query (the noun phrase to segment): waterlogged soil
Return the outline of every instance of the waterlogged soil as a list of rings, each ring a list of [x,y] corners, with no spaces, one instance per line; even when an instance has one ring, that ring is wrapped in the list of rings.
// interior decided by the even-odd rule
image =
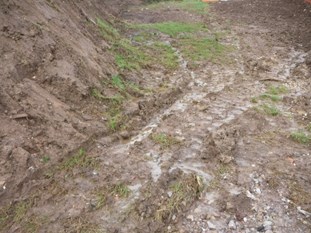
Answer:
[[[11,188],[9,183],[4,183],[1,195],[3,206],[0,213],[0,224],[5,223],[2,232],[191,232],[311,232],[311,133],[310,40],[310,7],[299,1],[273,1],[274,6],[280,6],[278,21],[275,25],[276,10],[270,0],[257,1],[253,0],[237,1],[211,3],[208,13],[204,15],[173,8],[152,8],[137,1],[133,4],[121,4],[122,10],[118,17],[128,22],[147,23],[177,21],[200,22],[205,23],[211,34],[222,34],[218,42],[235,48],[223,55],[227,59],[217,62],[203,61],[193,67],[175,45],[176,40],[164,34],[159,37],[165,43],[173,46],[179,59],[179,69],[167,73],[155,70],[143,70],[140,74],[147,86],[153,87],[163,82],[167,91],[154,97],[137,103],[139,113],[130,115],[129,124],[135,124],[132,130],[121,130],[111,134],[99,135],[78,146],[75,153],[52,166],[47,166],[21,182],[17,187]],[[19,157],[19,162],[26,158],[25,151],[15,152]],[[297,17],[288,14],[287,6]],[[30,165],[27,172],[33,169]]]

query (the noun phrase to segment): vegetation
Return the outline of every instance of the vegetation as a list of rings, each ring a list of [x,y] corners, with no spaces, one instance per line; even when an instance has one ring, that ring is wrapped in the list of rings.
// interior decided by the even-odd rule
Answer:
[[[262,104],[264,105],[261,105],[261,109],[267,114],[272,116],[276,116],[280,114],[280,110],[275,106],[266,104]]]
[[[184,34],[193,33],[206,30],[206,29],[203,24],[197,23],[190,23],[172,22],[161,22],[163,23],[146,24],[142,24],[134,25],[132,26],[141,29],[151,29],[159,31],[172,37],[176,37],[181,34]]]
[[[60,169],[63,170],[65,170],[67,172],[72,172],[73,169],[78,168],[92,168],[96,167],[96,160],[93,158],[88,156],[83,148],[81,148],[78,152],[78,153],[72,156],[67,159],[60,165]]]
[[[158,134],[153,134],[151,135],[151,139],[156,143],[160,145],[162,149],[168,148],[175,144],[177,144],[180,142],[175,137],[168,135],[164,133],[156,133]]]
[[[201,177],[193,175],[189,175],[181,181],[175,183],[171,185],[170,189],[172,193],[171,197],[167,200],[163,204],[156,212],[155,217],[158,221],[163,221],[172,217],[174,213],[181,211],[183,208],[191,203],[200,196],[204,188],[204,185]]]
[[[311,136],[310,136],[305,133],[301,131],[295,131],[297,132],[292,132],[290,136],[294,141],[304,144],[309,144],[311,141]]]
[[[192,13],[202,14],[206,14],[208,10],[208,4],[205,3],[200,0],[170,0],[172,1],[166,0],[144,0],[148,3],[152,3],[154,4],[148,6],[152,8],[172,7],[173,7],[188,11]]]

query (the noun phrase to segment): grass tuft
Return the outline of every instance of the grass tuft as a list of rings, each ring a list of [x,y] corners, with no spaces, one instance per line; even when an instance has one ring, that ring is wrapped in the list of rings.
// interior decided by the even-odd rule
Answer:
[[[293,140],[302,144],[309,144],[311,141],[311,136],[301,131],[295,131],[297,132],[292,132],[290,135],[290,136]]]
[[[87,156],[85,150],[82,148],[81,148],[78,153],[65,160],[60,166],[60,169],[69,172],[76,168],[95,168],[97,163],[96,163],[95,159]]]
[[[185,207],[191,203],[198,198],[204,189],[204,185],[201,177],[195,175],[191,175],[186,177],[181,181],[175,183],[171,185],[170,189],[173,195],[156,211],[155,219],[159,221],[163,221],[172,217],[174,213],[181,211]]]
[[[179,143],[181,142],[174,137],[169,135],[168,135],[164,133],[156,133],[151,135],[151,139],[156,143],[160,145],[162,149],[165,149],[171,147],[171,146]]]
[[[261,105],[261,109],[267,114],[273,116],[281,115],[279,114],[281,113],[280,110],[275,106],[266,104],[262,104],[264,105]]]

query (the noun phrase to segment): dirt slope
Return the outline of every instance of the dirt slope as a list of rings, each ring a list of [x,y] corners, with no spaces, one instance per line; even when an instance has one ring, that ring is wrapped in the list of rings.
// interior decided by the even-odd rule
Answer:
[[[310,71],[311,57],[311,6],[297,0],[235,0],[205,5],[198,1],[176,1],[147,5],[140,1],[93,0],[89,1],[32,0],[18,1],[0,1],[0,165],[0,232],[196,232],[311,232],[311,187],[310,183],[311,107]],[[128,62],[116,52],[130,56]]]

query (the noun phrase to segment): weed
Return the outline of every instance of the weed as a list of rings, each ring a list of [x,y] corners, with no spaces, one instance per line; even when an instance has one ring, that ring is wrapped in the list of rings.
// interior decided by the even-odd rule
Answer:
[[[168,135],[164,133],[156,133],[158,134],[153,134],[151,135],[151,139],[156,143],[160,145],[162,149],[168,148],[175,144],[179,144],[177,143],[181,142],[172,136]]]
[[[280,114],[280,110],[275,106],[270,105],[266,104],[262,104],[264,105],[261,105],[262,110],[267,114],[272,116],[276,116]]]
[[[311,136],[310,136],[305,133],[301,131],[295,131],[297,132],[292,132],[290,135],[290,136],[294,141],[304,144],[309,144],[311,141]]]
[[[311,122],[306,126],[306,130],[310,132],[311,132]]]
[[[119,197],[124,198],[128,197],[131,191],[130,190],[124,183],[119,183],[115,185],[114,185],[112,189],[111,194]]]
[[[48,155],[44,155],[41,160],[42,162],[46,164],[47,163],[50,161],[50,157]]]
[[[60,169],[69,172],[76,168],[92,168],[96,167],[96,163],[95,159],[87,156],[85,150],[82,148],[81,148],[78,153],[67,159],[61,164]]]
[[[173,70],[177,69],[179,64],[178,61],[178,57],[172,47],[163,43],[157,42],[152,45],[152,46],[154,57],[154,63],[157,63],[169,70]]]

